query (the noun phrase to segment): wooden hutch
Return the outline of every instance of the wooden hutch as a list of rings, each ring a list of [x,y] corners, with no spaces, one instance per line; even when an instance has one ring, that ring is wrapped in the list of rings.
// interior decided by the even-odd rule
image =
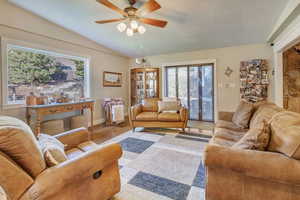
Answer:
[[[160,77],[159,79],[160,73],[160,69],[158,68],[144,67],[142,68],[137,68],[131,69],[130,77],[131,83],[130,89],[131,93],[131,105],[136,105],[134,104],[142,103],[145,98],[159,98],[160,96],[160,82],[159,84]]]

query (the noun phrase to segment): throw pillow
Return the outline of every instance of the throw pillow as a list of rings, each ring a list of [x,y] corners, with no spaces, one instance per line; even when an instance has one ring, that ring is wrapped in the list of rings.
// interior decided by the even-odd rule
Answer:
[[[263,121],[263,122],[259,124],[259,126],[249,130],[239,141],[232,146],[232,148],[247,149],[258,150],[262,151],[266,150],[270,140],[270,131],[269,124],[265,121]]]
[[[64,151],[64,144],[62,143],[54,137],[49,135],[43,134],[39,134],[38,136],[38,140],[46,162],[49,167],[51,167],[63,162],[67,160],[67,157]]]
[[[254,109],[254,107],[252,103],[249,103],[245,101],[241,101],[236,111],[233,116],[232,121],[235,124],[239,127],[245,129],[249,127],[249,122],[253,113]]]
[[[270,143],[268,147],[268,150],[274,152],[279,152],[284,154],[289,157],[299,160],[300,160],[300,114],[295,112],[285,111],[275,114],[271,120],[271,138]]]
[[[167,111],[167,112],[171,111],[175,111],[177,112],[179,111],[181,107],[180,106],[180,101],[159,101],[158,104],[158,111],[159,113]]]

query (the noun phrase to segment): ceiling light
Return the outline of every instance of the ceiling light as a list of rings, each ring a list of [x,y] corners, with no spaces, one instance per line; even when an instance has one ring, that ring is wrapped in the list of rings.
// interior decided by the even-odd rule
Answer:
[[[130,23],[131,28],[134,30],[138,28],[138,22],[134,20],[133,19]]]
[[[125,23],[121,23],[117,25],[117,29],[121,32],[124,32],[125,31],[127,27]]]
[[[133,36],[134,32],[133,33],[133,29],[129,28],[128,27],[126,32],[127,36],[131,36],[129,37]]]
[[[140,34],[144,34],[146,32],[146,28],[144,26],[140,26],[138,27],[138,31]]]

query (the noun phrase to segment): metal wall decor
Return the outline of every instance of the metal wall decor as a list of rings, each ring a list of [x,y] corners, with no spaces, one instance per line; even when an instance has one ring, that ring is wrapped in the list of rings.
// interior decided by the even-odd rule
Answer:
[[[227,67],[225,71],[225,75],[228,77],[230,77],[233,72],[233,70],[229,67]]]
[[[249,102],[256,102],[261,101],[267,99],[268,95],[268,84],[269,86],[268,70],[267,61],[262,59],[257,59],[253,60],[241,62],[240,74],[241,86],[240,91],[241,99],[243,99]]]

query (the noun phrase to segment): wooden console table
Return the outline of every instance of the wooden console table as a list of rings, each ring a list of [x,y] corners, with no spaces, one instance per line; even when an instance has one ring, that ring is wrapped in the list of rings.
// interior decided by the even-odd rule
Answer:
[[[76,102],[68,103],[61,103],[45,105],[39,105],[27,106],[26,109],[26,113],[27,123],[30,125],[32,113],[36,113],[36,121],[34,133],[37,135],[41,132],[41,124],[43,117],[43,116],[67,112],[70,112],[79,110],[83,112],[84,109],[89,109],[91,113],[91,124],[90,135],[92,135],[93,131],[93,118],[94,106],[95,100],[89,100],[85,101]],[[90,139],[92,138],[89,135]]]

